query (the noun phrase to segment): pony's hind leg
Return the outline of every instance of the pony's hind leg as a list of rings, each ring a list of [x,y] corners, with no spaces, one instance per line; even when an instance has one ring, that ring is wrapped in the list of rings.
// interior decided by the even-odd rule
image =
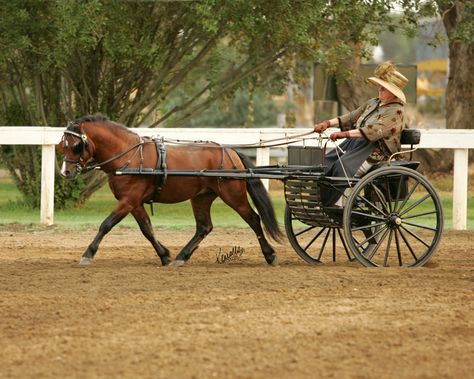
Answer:
[[[207,192],[199,195],[191,200],[194,215],[196,222],[196,230],[194,235],[191,239],[176,257],[174,265],[178,266],[183,265],[185,261],[189,260],[193,253],[197,248],[200,242],[211,232],[213,227],[210,213],[210,209],[213,201],[216,199],[217,195],[213,192]]]
[[[258,239],[262,252],[267,263],[271,265],[278,265],[278,260],[275,251],[269,243],[264,234],[261,224],[261,220],[259,215],[251,208],[250,204],[248,204],[248,210],[237,210],[241,217],[245,220],[255,233]]]
[[[246,192],[228,190],[226,191],[221,191],[220,196],[224,202],[236,211],[247,223],[255,233],[257,237],[263,254],[267,263],[271,265],[278,265],[278,260],[275,251],[269,243],[264,234],[261,224],[261,218],[252,208],[248,201]]]
[[[148,239],[154,248],[158,256],[160,257],[162,265],[164,266],[168,265],[171,261],[169,250],[160,243],[156,239],[154,235],[153,230],[150,219],[146,211],[142,205],[131,212],[137,222],[143,235]]]

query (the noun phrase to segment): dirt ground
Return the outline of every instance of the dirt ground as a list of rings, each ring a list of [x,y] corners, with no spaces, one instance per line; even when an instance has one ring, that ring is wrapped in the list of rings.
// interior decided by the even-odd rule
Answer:
[[[445,232],[441,246],[425,267],[413,269],[389,268],[368,269],[355,262],[340,261],[317,266],[309,266],[285,244],[277,246],[280,262],[278,267],[268,267],[259,251],[256,239],[249,230],[216,228],[196,252],[188,264],[178,268],[162,268],[146,240],[134,229],[114,229],[104,240],[92,265],[84,269],[77,265],[82,252],[95,235],[95,230],[65,232],[57,230],[8,226],[0,229],[0,378],[9,378],[275,378],[454,378],[471,376],[474,369],[474,261],[472,245],[474,232]],[[175,255],[191,235],[192,231],[157,230],[157,236]],[[245,249],[239,259],[220,264],[216,262],[216,254],[228,252],[234,245]]]

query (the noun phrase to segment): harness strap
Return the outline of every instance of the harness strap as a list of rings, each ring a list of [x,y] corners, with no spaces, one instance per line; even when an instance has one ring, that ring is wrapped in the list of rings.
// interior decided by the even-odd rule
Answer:
[[[156,169],[162,171],[164,175],[156,175],[156,183],[154,199],[158,198],[163,187],[166,183],[167,179],[167,175],[166,152],[166,146],[163,142],[163,139],[154,138],[153,141],[155,145],[157,153],[157,160]],[[153,202],[153,198],[150,202],[151,203]]]
[[[237,167],[229,152],[227,148],[223,147],[223,149],[230,161],[232,163],[233,169],[237,169]],[[223,170],[223,163],[222,161],[222,167],[221,167]]]

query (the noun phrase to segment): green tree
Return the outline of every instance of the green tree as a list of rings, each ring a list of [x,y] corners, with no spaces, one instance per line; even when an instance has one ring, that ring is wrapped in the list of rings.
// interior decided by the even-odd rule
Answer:
[[[272,87],[285,87],[289,71],[297,81],[298,74],[295,61],[325,62],[332,71],[344,69],[344,63],[354,55],[354,46],[359,57],[366,54],[365,43],[375,44],[378,31],[394,26],[389,14],[395,3],[383,0],[360,1],[356,0],[272,0],[256,2],[245,0],[209,0],[185,2],[138,2],[113,0],[49,1],[8,0],[0,2],[0,122],[13,124],[65,126],[67,121],[81,115],[100,112],[130,127],[139,125],[179,127],[194,119],[217,101],[241,94],[238,89],[247,88],[250,96],[259,94],[256,88],[269,82],[260,79],[269,78]],[[83,201],[106,179],[92,175],[83,184],[74,184],[69,193],[56,201],[60,206],[69,197],[77,196],[77,202]],[[414,17],[410,4],[419,2],[405,0],[406,12],[397,25],[412,25]],[[256,116],[252,101],[248,101],[247,124]],[[22,109],[22,119],[11,117],[10,109]],[[38,178],[41,173],[34,171],[33,176]]]

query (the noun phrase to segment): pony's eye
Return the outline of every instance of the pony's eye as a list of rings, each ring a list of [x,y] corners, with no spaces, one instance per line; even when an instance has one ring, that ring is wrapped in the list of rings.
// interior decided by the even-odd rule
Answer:
[[[84,143],[80,142],[78,143],[77,143],[73,146],[72,147],[72,153],[75,154],[79,154],[82,150],[82,144]]]

